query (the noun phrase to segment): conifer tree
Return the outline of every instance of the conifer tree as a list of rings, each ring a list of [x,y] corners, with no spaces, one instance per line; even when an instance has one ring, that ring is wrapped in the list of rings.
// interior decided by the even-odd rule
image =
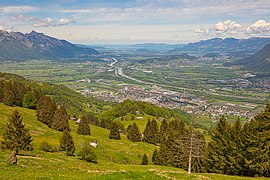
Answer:
[[[148,119],[145,129],[143,133],[143,141],[148,142],[150,141],[150,137],[151,133],[150,131],[151,121],[152,120]]]
[[[32,138],[28,130],[24,128],[26,127],[25,126],[22,121],[23,121],[22,117],[21,116],[17,110],[15,110],[11,116],[7,125],[7,127],[4,132],[3,137],[2,147],[5,149],[12,150],[10,162],[15,164],[17,163],[17,159],[16,156],[19,152],[21,150],[25,150],[29,151],[33,150],[33,147],[31,143],[33,139]]]
[[[136,123],[134,122],[131,127],[128,133],[127,138],[132,141],[135,142],[140,142],[141,140],[141,133]]]
[[[111,139],[120,140],[121,138],[118,127],[116,122],[112,122],[111,125],[109,137]]]
[[[2,80],[0,80],[0,102],[3,102],[4,94],[4,81]]]
[[[159,150],[155,149],[152,155],[152,163],[156,165],[159,165],[158,155],[158,151]]]
[[[23,107],[31,109],[36,109],[37,103],[37,99],[32,91],[28,91],[24,96],[23,101],[22,103]]]
[[[66,155],[70,156],[74,156],[73,155],[75,151],[75,147],[73,139],[70,133],[70,129],[68,128],[66,129],[65,129],[62,136],[60,140],[60,149],[66,151]]]
[[[61,107],[57,109],[53,117],[52,124],[51,123],[51,128],[56,130],[59,131],[64,131],[64,130],[69,128],[68,114],[67,114],[66,110],[63,106],[59,106]]]
[[[37,110],[36,113],[37,111],[36,117],[37,115],[37,120],[38,120],[47,125],[49,126],[47,127],[51,127],[53,118],[57,107],[55,103],[51,98],[46,96],[42,94],[36,93],[39,94]]]
[[[226,153],[228,153],[229,141],[230,126],[225,118],[222,116],[215,127],[212,132],[212,141],[209,143],[208,148],[208,171],[222,174],[226,174],[228,170],[227,162]]]
[[[82,116],[81,121],[80,119],[79,125],[77,131],[78,134],[85,135],[91,135],[90,130],[89,124],[88,124],[86,119],[85,116]]]
[[[126,134],[128,134],[130,130],[132,125],[130,123],[126,129]]]
[[[16,101],[16,97],[14,93],[12,84],[9,80],[8,82],[6,82],[4,87],[3,94],[3,103],[6,105],[10,106],[14,105],[15,101]]]
[[[168,124],[166,119],[164,119],[161,124],[160,129],[158,141],[160,143],[165,141],[165,138],[168,127]]]
[[[145,155],[143,156],[141,165],[148,165],[148,158],[147,154],[143,154]]]
[[[244,139],[245,155],[244,153],[245,161],[245,167],[244,172],[246,172],[247,173],[243,175],[253,176],[258,175],[256,176],[261,176],[270,177],[270,142],[270,104],[268,104],[262,112],[254,117],[250,122],[249,124],[245,125],[244,130]]]
[[[153,144],[156,144],[158,141],[158,127],[157,122],[154,118],[151,122],[151,120],[148,120],[146,127],[143,133],[144,134],[143,141]]]

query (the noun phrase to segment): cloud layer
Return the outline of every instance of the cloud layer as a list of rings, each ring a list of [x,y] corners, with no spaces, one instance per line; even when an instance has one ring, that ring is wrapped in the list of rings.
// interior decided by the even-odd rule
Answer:
[[[34,27],[43,27],[60,26],[67,25],[76,22],[72,19],[66,18],[60,18],[56,23],[55,20],[49,17],[45,18],[40,18],[32,16],[28,16],[24,15],[20,14],[22,15],[18,15],[11,18],[13,21],[17,21],[24,22],[22,21],[35,22],[31,25]]]
[[[208,28],[200,28],[195,30],[194,32],[197,33],[207,36],[211,36],[211,37],[215,36],[222,37],[231,36],[235,37],[254,36],[270,36],[270,23],[265,21],[266,20],[259,20],[254,23],[250,25],[242,25],[234,21],[228,20],[227,20],[223,22],[218,22],[215,26]]]

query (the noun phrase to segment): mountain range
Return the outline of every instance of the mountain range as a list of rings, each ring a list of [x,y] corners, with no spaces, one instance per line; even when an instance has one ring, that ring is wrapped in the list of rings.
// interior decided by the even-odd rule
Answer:
[[[225,38],[227,39],[215,38],[207,40],[203,40],[198,42],[192,43],[190,43],[182,47],[178,47],[174,49],[168,51],[168,52],[173,54],[184,53],[191,53],[196,55],[201,55],[209,53],[218,53],[226,55],[235,56],[233,57],[241,58],[248,57],[252,55],[268,44],[270,43],[270,38],[266,38],[252,37],[254,38],[245,39]]]
[[[62,40],[45,35],[45,34],[34,31],[25,34],[18,32],[9,32],[0,30],[0,60],[24,61],[31,59],[51,59],[55,60],[60,59],[86,58],[98,54],[96,50],[91,48],[79,47],[65,40]]]
[[[270,74],[270,44],[268,44],[256,53],[250,57],[235,61],[236,62],[232,65],[239,65],[245,68],[256,72],[257,73],[267,75],[269,78]]]

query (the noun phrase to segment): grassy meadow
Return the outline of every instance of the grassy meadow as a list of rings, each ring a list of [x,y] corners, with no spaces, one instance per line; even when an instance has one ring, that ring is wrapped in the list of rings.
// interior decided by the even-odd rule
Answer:
[[[33,139],[34,150],[27,153],[27,156],[18,156],[18,165],[10,165],[6,163],[6,159],[9,155],[9,151],[1,150],[0,153],[0,169],[1,179],[87,179],[233,179],[265,179],[263,178],[252,178],[232,176],[227,176],[215,174],[196,174],[188,175],[186,171],[176,168],[152,165],[151,158],[152,152],[156,147],[150,144],[141,142],[133,143],[127,139],[125,135],[121,135],[121,141],[108,139],[109,131],[107,130],[90,124],[91,132],[91,136],[76,135],[77,125],[74,121],[69,121],[72,129],[72,135],[77,149],[76,150],[75,155],[78,150],[81,142],[98,140],[98,145],[96,149],[98,156],[98,163],[90,163],[79,159],[75,156],[72,157],[66,156],[64,152],[45,152],[38,149],[41,142],[46,141],[51,145],[57,147],[59,146],[59,140],[62,133],[48,128],[47,126],[36,120],[35,111],[18,107],[11,107],[0,104],[0,137],[2,140],[2,136],[10,115],[11,115],[15,108],[22,114],[27,129],[29,129]],[[140,165],[142,157],[146,153],[149,158],[149,165],[146,166]],[[135,120],[139,125],[140,129],[145,126],[148,117],[143,120]],[[126,125],[135,121],[125,121]]]

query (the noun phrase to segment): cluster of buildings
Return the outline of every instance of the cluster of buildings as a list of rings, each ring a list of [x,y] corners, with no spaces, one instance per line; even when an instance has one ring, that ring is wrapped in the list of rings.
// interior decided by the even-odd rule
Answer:
[[[156,86],[142,87],[137,87],[125,86],[116,92],[100,91],[85,89],[83,93],[86,95],[90,95],[96,98],[106,101],[121,102],[127,99],[131,99],[132,100],[148,102],[161,107],[172,108],[178,108],[183,110],[191,114],[196,115],[209,115],[213,120],[217,119],[224,114],[241,117],[249,119],[253,117],[255,114],[252,110],[256,107],[250,104],[242,105],[238,105],[229,103],[222,105],[212,105],[208,100],[200,98],[195,95],[189,93],[185,93],[177,92],[169,90]]]

